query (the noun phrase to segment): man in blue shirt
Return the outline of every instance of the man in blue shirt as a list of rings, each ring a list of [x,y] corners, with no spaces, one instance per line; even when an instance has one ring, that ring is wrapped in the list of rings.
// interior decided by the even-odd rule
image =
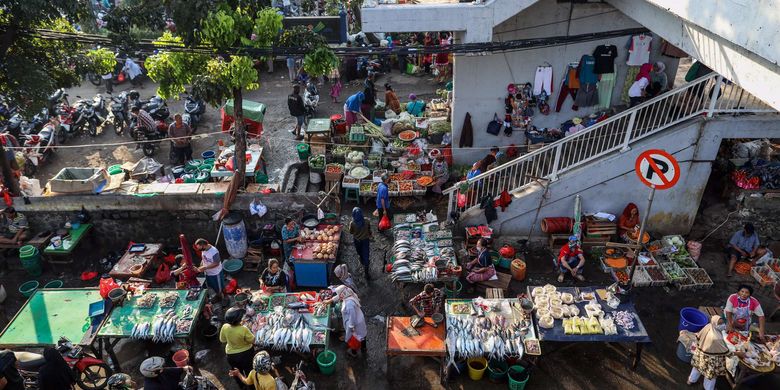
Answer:
[[[387,184],[387,176],[383,175],[381,178],[381,182],[378,186],[376,204],[378,215],[380,218],[385,215],[390,215],[389,212],[390,207],[389,190]]]
[[[730,257],[728,272],[728,277],[732,276],[733,269],[738,260],[742,259],[751,260],[756,256],[757,250],[760,244],[759,239],[753,224],[749,222],[745,224],[743,229],[737,232],[731,237],[727,250]]]

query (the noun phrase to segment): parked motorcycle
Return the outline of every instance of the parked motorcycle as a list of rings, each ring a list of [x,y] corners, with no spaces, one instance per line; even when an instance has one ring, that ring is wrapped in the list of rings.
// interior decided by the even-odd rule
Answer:
[[[59,124],[58,120],[55,119],[47,124],[36,134],[23,136],[23,153],[25,157],[24,172],[25,176],[31,176],[36,173],[39,166],[51,157],[55,150],[59,138],[60,140],[63,136],[57,133],[65,131]]]
[[[171,115],[164,99],[158,96],[154,96],[148,100],[141,100],[139,92],[132,90],[128,93],[128,97],[130,100],[130,107],[138,107],[146,111],[156,120],[166,120]]]
[[[191,95],[187,95],[185,99],[184,108],[184,113],[182,117],[183,122],[188,124],[194,132],[196,130],[201,118],[202,114],[205,113],[206,105],[203,99]]]
[[[75,111],[73,114],[75,118],[69,128],[68,134],[73,134],[86,129],[91,136],[96,136],[98,131],[98,127],[106,120],[98,115],[100,114],[96,110],[92,100],[86,100],[76,96],[80,99],[74,104]]]
[[[120,135],[124,132],[125,124],[129,124],[128,111],[128,93],[124,91],[117,96],[111,96],[110,111],[106,119],[107,122],[112,125],[117,135]]]
[[[149,157],[155,155],[160,146],[162,139],[166,138],[167,134],[168,124],[163,120],[156,120],[156,128],[152,129],[148,129],[142,126],[138,126],[138,122],[137,117],[132,117],[130,128],[133,129],[131,135],[134,141],[138,142],[138,147],[142,147],[144,155]]]
[[[305,114],[307,119],[312,118],[316,114],[316,110],[319,102],[319,95],[318,90],[315,83],[310,80],[307,84],[304,94],[303,101],[304,99]]]
[[[66,337],[61,337],[57,344],[56,348],[62,355],[64,359],[77,376],[77,383],[80,389],[97,390],[105,388],[109,377],[114,373],[111,367],[103,361],[91,355],[85,353],[81,346],[74,346]],[[43,356],[39,354],[27,352],[14,352],[18,362],[17,367],[24,380],[24,385],[26,389],[36,389],[38,381],[38,371],[45,364],[45,360]]]

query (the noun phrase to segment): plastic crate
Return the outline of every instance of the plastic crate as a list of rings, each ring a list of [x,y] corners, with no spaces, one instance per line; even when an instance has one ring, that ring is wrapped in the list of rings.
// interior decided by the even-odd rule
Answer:
[[[330,181],[339,181],[344,173],[344,167],[340,164],[330,163],[326,165],[324,174],[325,178],[325,180]],[[328,172],[328,167],[337,167],[340,169],[339,172]]]
[[[345,175],[342,181],[342,188],[349,188],[358,189],[360,185],[360,180],[347,175]]]
[[[401,196],[409,196],[413,195],[414,191],[414,185],[415,183],[416,182],[407,180],[408,181],[401,181],[400,180],[399,185],[402,183],[407,183],[411,184],[411,188],[413,189],[406,191],[400,191],[399,189],[400,195]]]
[[[605,264],[604,261],[605,258],[603,257],[604,256],[600,257],[598,262],[602,271],[605,273],[612,273],[613,269]]]
[[[660,264],[662,270],[669,281],[673,283],[688,277],[679,265],[673,262],[666,262]],[[676,278],[672,277],[672,273],[679,275],[681,274],[683,276]]]
[[[633,286],[636,287],[648,287],[652,286],[652,281],[644,268],[640,267],[636,267],[632,280]]]
[[[690,276],[686,274],[685,277],[678,280],[674,282],[679,291],[688,290],[693,290],[697,288],[697,284],[695,282]]]
[[[661,240],[662,244],[667,247],[676,247],[675,245],[671,244],[671,239],[673,238],[677,238],[683,242],[683,248],[685,247],[686,241],[681,235],[666,235],[668,236],[663,236]],[[677,247],[677,249],[682,249],[678,247]]]
[[[696,288],[701,289],[712,287],[713,283],[710,277],[704,269],[700,268],[682,268],[690,278],[694,281]],[[702,283],[697,283],[694,275],[698,275],[702,275],[706,277],[706,281]]]
[[[772,269],[767,265],[757,266],[751,268],[751,274],[754,278],[760,285],[765,287],[773,285],[778,282],[778,277]],[[770,280],[766,282],[760,275],[760,273],[766,273]]]
[[[780,259],[772,259],[767,262],[767,264],[775,273],[777,277],[778,275],[778,279],[780,279]]]
[[[360,125],[352,125],[352,126],[349,133],[349,141],[352,142],[365,142],[366,140],[366,136],[364,130],[364,128]]]
[[[661,268],[660,266],[644,266],[640,267],[637,267],[643,269],[648,276],[650,280],[650,286],[654,287],[663,286],[668,284],[668,279],[665,272]],[[662,280],[653,279],[650,272],[651,269],[657,270],[664,279]]]
[[[630,276],[630,268],[626,267],[627,268],[613,268],[611,272],[610,271],[611,276],[614,281],[619,283],[620,282],[616,274],[617,272],[621,271]],[[629,279],[629,283],[631,282]]]

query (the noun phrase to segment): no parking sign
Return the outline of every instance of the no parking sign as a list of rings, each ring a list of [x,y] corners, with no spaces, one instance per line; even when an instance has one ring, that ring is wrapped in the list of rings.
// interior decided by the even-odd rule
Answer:
[[[680,174],[680,168],[676,159],[670,154],[663,150],[657,149],[652,149],[641,153],[637,159],[635,165],[635,170],[641,182],[651,188],[661,190],[672,188],[679,180]]]

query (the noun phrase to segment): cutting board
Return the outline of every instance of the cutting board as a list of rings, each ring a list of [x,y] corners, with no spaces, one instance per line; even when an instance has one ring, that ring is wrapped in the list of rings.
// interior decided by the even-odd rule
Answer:
[[[170,184],[168,183],[151,183],[149,184],[140,184],[138,187],[138,194],[145,194],[164,193]]]
[[[181,183],[179,184],[170,184],[165,191],[164,194],[168,195],[179,194],[197,194],[200,187],[200,183]]]

